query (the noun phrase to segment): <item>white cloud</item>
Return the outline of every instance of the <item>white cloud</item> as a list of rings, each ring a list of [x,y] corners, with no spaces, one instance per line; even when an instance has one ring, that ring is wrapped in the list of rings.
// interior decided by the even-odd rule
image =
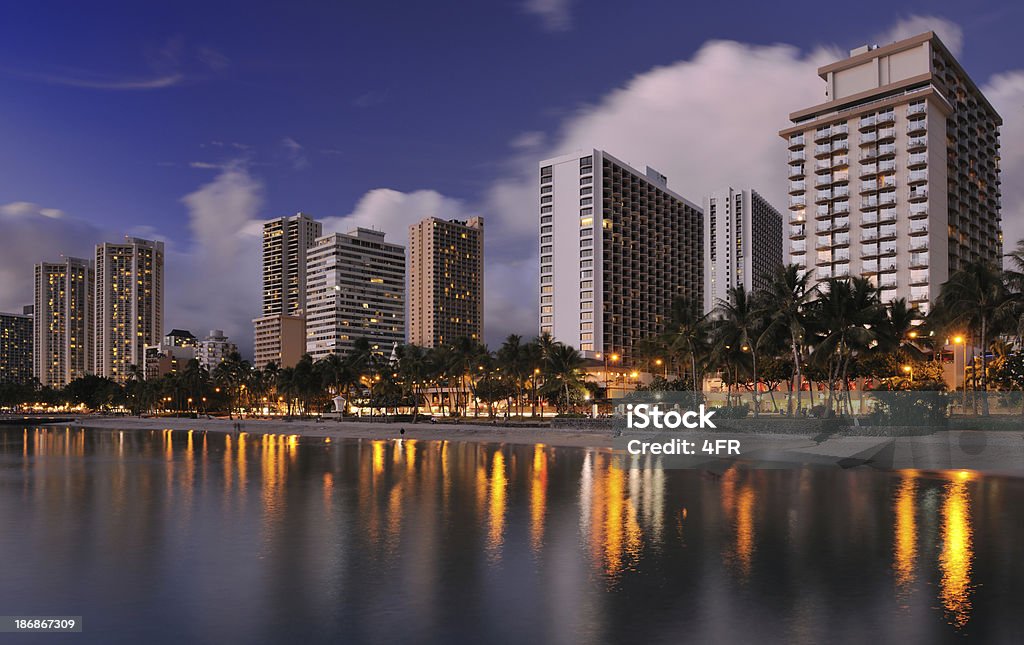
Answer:
[[[282,139],[281,144],[284,149],[286,158],[292,166],[294,170],[301,170],[305,168],[310,164],[306,155],[304,146],[291,137],[286,137]]]
[[[199,336],[211,329],[223,329],[247,354],[252,348],[252,318],[259,316],[261,304],[261,231],[259,224],[263,202],[263,184],[248,171],[242,161],[228,164],[209,182],[181,199],[188,212],[191,244],[183,248],[168,244],[166,261],[167,303],[166,327],[187,328]]]
[[[963,33],[961,27],[948,19],[934,16],[920,15],[912,15],[899,21],[889,29],[875,37],[871,44],[885,45],[930,31],[934,31],[954,56],[961,56],[963,44]]]
[[[520,134],[511,140],[509,144],[513,149],[522,150],[530,150],[539,147],[545,142],[546,138],[545,133],[541,131],[528,131]]]
[[[545,30],[555,32],[569,30],[572,25],[571,7],[573,0],[525,0],[523,7],[525,12],[539,16]]]

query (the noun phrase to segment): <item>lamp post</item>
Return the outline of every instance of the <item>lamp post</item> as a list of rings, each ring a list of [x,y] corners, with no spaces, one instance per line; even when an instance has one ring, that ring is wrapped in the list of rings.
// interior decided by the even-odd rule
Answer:
[[[912,384],[914,379],[913,378],[913,366],[909,364],[901,366],[904,373],[908,374],[909,378],[909,382]]]
[[[967,399],[966,395],[967,391],[967,370],[966,355],[967,351],[965,339],[963,335],[957,334],[953,339],[954,345],[961,345],[963,348],[963,371],[962,375],[963,395],[963,408],[964,414],[966,414],[967,404]],[[955,363],[955,348],[954,350],[954,365]]]

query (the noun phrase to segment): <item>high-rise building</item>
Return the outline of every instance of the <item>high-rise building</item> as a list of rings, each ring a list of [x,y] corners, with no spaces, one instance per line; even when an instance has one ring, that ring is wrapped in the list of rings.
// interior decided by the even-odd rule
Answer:
[[[730,288],[741,286],[748,291],[760,291],[768,286],[770,275],[784,260],[782,216],[767,200],[754,190],[738,190],[731,188],[704,197],[704,226],[703,231],[704,265],[704,313],[710,313],[720,301],[727,300]]]
[[[322,234],[322,224],[302,212],[295,215],[278,218],[265,222],[263,228],[263,316],[277,314],[298,315],[305,309],[306,259],[307,251]]]
[[[198,358],[202,366],[211,371],[227,358],[227,356],[233,352],[237,352],[237,346],[229,340],[222,330],[211,330],[206,338],[199,342],[198,351]],[[266,366],[257,364],[261,368]]]
[[[429,217],[409,227],[409,273],[408,277],[409,309],[408,342],[425,347],[441,346],[462,336],[480,341],[483,336],[483,260],[484,246],[483,217],[472,217],[468,221],[446,220]]]
[[[127,237],[120,243],[102,243],[96,246],[95,268],[94,373],[121,382],[126,381],[134,368],[144,370],[145,346],[158,344],[163,336],[164,294],[164,242]]]
[[[347,234],[332,234],[319,238],[309,252],[307,281],[306,350],[315,360],[333,353],[345,354],[351,350],[356,339],[366,338],[377,353],[385,354],[391,351],[393,344],[405,342],[405,250],[403,246],[385,242],[383,232],[360,228]]]
[[[33,335],[33,373],[42,385],[59,388],[74,380],[92,372],[94,359],[94,268],[91,260],[68,257],[57,263],[44,262],[35,265],[34,274]]]
[[[33,374],[32,366],[33,362],[33,320],[31,316],[9,313],[0,313],[0,384],[7,383],[27,384],[31,381]]]
[[[951,272],[972,261],[1001,262],[1002,249],[1000,210],[999,130],[1001,118],[935,33],[929,32],[891,44],[854,49],[849,58],[819,68],[818,73],[826,84],[826,102],[789,115],[794,125],[779,133],[789,144],[789,195],[788,254],[792,262],[814,270],[815,281],[853,275],[868,276],[879,288],[883,302],[902,297],[925,313]]]
[[[703,304],[702,252],[702,209],[668,188],[666,177],[649,166],[644,174],[605,152],[595,149],[539,162],[540,332],[550,332],[555,339],[579,348],[586,357],[598,358],[615,352],[630,366],[633,344],[663,331],[675,299],[682,297],[699,309]]]
[[[295,365],[304,352],[305,342],[305,327],[307,251],[322,234],[322,224],[302,213],[266,221],[263,227],[263,307],[261,316],[253,320],[255,341],[255,364],[261,368],[272,362],[281,367],[290,367]]]

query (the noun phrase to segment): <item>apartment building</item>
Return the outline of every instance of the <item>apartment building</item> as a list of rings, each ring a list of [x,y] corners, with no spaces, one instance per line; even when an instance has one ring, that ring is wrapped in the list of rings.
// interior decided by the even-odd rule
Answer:
[[[95,275],[92,260],[67,257],[58,262],[42,262],[35,265],[34,273],[33,336],[33,374],[43,386],[61,388],[71,381],[92,372],[94,360],[94,321]]]
[[[704,215],[703,239],[704,249],[704,312],[709,313],[722,301],[728,300],[730,289],[741,286],[748,291],[759,291],[767,288],[772,272],[784,262],[783,219],[778,210],[754,189],[739,190],[731,187],[704,197]]]
[[[425,347],[438,347],[463,336],[480,341],[483,337],[483,293],[484,255],[483,217],[472,217],[468,221],[448,220],[429,217],[409,227],[408,315],[408,342]]]
[[[540,331],[581,350],[585,357],[598,359],[616,353],[625,367],[632,364],[633,344],[661,332],[670,315],[673,300],[681,296],[698,307],[703,304],[703,241],[701,208],[668,188],[667,177],[649,167],[643,172],[601,150],[595,149],[540,161],[539,171]]]
[[[33,379],[33,318],[29,315],[6,313],[0,313],[0,384],[8,383],[27,384]]]
[[[261,368],[272,362],[281,367],[294,367],[305,350],[305,323],[307,259],[307,251],[322,234],[322,223],[301,212],[295,215],[277,218],[263,224],[262,315],[253,320],[255,343],[255,364]]]
[[[127,381],[133,369],[143,370],[146,346],[158,344],[163,335],[164,299],[164,242],[128,237],[122,243],[102,243],[96,246],[95,263],[95,315],[93,319],[94,374],[122,382]]]
[[[826,84],[826,102],[790,114],[793,126],[779,132],[788,145],[789,208],[787,235],[789,260],[813,271],[815,283],[831,277],[868,276],[879,288],[884,302],[903,297],[925,314],[951,272],[971,261],[1000,262],[1002,253],[1000,209],[999,129],[1001,118],[935,33],[929,32],[891,44],[854,49],[848,58],[822,67],[817,71]]]
[[[386,242],[384,232],[359,228],[346,234],[331,234],[318,239],[308,253],[306,313],[306,350],[316,361],[333,353],[345,355],[350,352],[356,339],[367,338],[373,350],[381,354],[390,353],[394,344],[405,343],[405,247]]]

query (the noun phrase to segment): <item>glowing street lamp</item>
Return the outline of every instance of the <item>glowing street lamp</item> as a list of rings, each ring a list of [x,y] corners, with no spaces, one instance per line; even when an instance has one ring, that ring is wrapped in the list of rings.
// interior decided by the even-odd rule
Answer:
[[[901,366],[904,373],[908,374],[910,383],[913,383],[913,366],[908,364]]]

